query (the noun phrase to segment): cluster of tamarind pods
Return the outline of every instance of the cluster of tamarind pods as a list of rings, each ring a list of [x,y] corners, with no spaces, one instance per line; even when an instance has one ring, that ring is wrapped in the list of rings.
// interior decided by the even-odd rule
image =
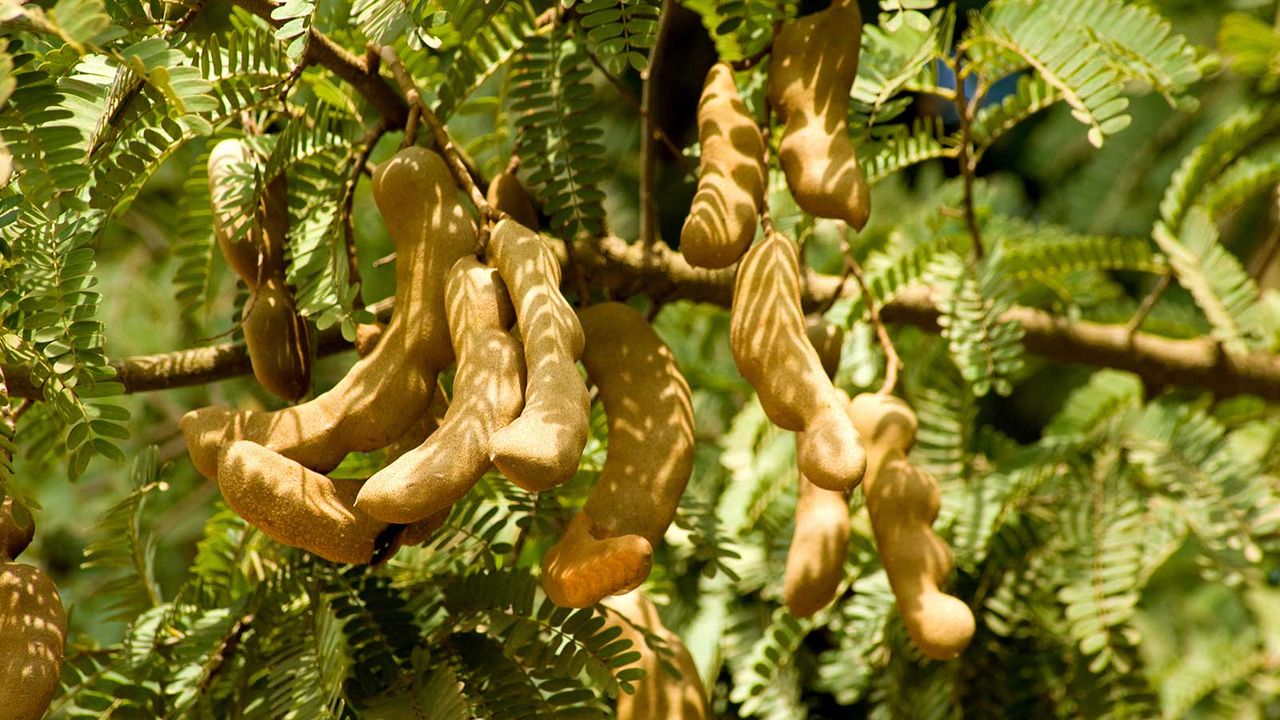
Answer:
[[[396,250],[395,311],[388,325],[360,327],[359,359],[337,385],[309,401],[272,412],[207,407],[188,413],[180,422],[194,466],[218,485],[228,505],[269,537],[339,563],[380,562],[402,545],[421,543],[444,522],[450,509],[492,468],[529,493],[553,489],[575,474],[588,436],[590,396],[576,365],[580,360],[605,409],[609,439],[605,465],[584,506],[542,560],[542,586],[555,604],[576,608],[604,602],[609,620],[633,640],[647,673],[634,694],[619,699],[620,718],[707,718],[707,700],[688,652],[638,588],[649,575],[653,553],[671,522],[693,468],[694,422],[690,391],[670,351],[639,312],[613,301],[574,310],[560,293],[560,265],[552,246],[537,233],[538,213],[513,174],[495,177],[486,199],[503,213],[487,240],[486,264],[476,258],[478,231],[441,156],[412,145],[377,167],[372,191]],[[843,337],[839,330],[821,321],[806,321],[800,302],[801,265],[795,243],[778,232],[753,243],[766,190],[765,140],[738,93],[730,65],[719,62],[707,75],[698,110],[701,157],[698,190],[681,235],[681,251],[691,265],[715,269],[737,264],[729,337],[735,362],[774,424],[797,433],[799,489],[794,536],[785,567],[784,599],[792,614],[808,617],[831,602],[843,577],[850,527],[848,494],[861,483],[876,543],[909,634],[926,657],[948,660],[963,651],[975,628],[969,607],[939,589],[951,571],[950,549],[930,529],[940,507],[937,481],[906,459],[917,427],[909,405],[885,393],[849,397],[832,383]],[[798,206],[815,216],[839,219],[860,230],[869,218],[869,193],[846,128],[847,103],[857,68],[861,18],[855,0],[836,0],[828,8],[785,24],[774,39],[767,97],[783,124],[778,160]],[[243,214],[224,192],[233,165],[254,160],[247,144],[231,139],[216,146],[208,161],[215,232],[224,257],[252,291],[243,311],[243,330],[254,373],[265,389],[286,400],[299,401],[311,386],[308,329],[285,282],[284,237],[289,226],[284,174],[268,179],[252,216]],[[0,522],[0,702],[18,718],[39,718],[56,686],[67,626],[55,587],[39,570],[10,562],[31,538],[19,531],[6,506]],[[387,465],[363,481],[327,477],[348,453],[386,449]],[[666,639],[682,676],[667,674],[637,628]],[[456,364],[451,398],[446,398],[437,376]],[[819,42],[818,32],[849,39],[848,43]]]

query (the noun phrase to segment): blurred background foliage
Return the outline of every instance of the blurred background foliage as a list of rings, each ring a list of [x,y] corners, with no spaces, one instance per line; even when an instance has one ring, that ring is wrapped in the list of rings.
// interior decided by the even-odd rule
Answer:
[[[905,393],[922,419],[914,460],[939,477],[945,497],[937,527],[957,552],[954,591],[976,610],[979,634],[960,661],[936,664],[921,658],[906,639],[862,513],[856,514],[846,585],[834,606],[801,621],[780,610],[781,581],[795,500],[794,443],[768,423],[728,352],[726,311],[682,302],[662,306],[654,321],[693,387],[699,442],[695,474],[648,584],[668,624],[686,640],[725,717],[1280,717],[1280,489],[1275,406],[1247,397],[1220,399],[1186,389],[1145,386],[1132,375],[1046,361],[1014,349],[1011,362],[975,378],[950,340],[904,326],[892,332],[906,365]],[[444,703],[456,678],[482,696],[519,698],[551,716],[600,713],[614,677],[608,669],[544,672],[524,666],[532,691],[497,687],[499,678],[552,642],[544,633],[527,648],[509,646],[496,616],[539,617],[529,573],[584,498],[604,456],[601,417],[576,481],[533,500],[494,476],[457,509],[442,535],[377,571],[336,568],[271,544],[238,521],[188,462],[177,421],[186,410],[210,404],[275,407],[278,403],[248,378],[114,398],[130,414],[121,459],[95,455],[70,483],[61,428],[37,405],[21,419],[9,491],[37,509],[38,539],[24,559],[50,569],[70,610],[74,635],[67,687],[54,716],[101,717],[115,695],[114,717],[211,716],[247,697],[265,698],[242,715],[314,717],[360,712],[372,717],[407,717],[406,698]],[[1038,275],[1033,264],[992,266],[988,278],[950,270],[936,246],[962,230],[959,172],[953,159],[926,159],[877,179],[871,224],[851,240],[881,299],[893,293],[893,268],[940,283],[976,283],[989,320],[993,303],[1016,302],[1103,322],[1126,323],[1168,267],[1150,238],[1178,168],[1245,107],[1274,115],[1280,91],[1280,7],[1270,0],[1148,2],[1196,47],[1197,81],[1171,98],[1152,91],[1132,98],[1129,125],[1094,142],[1064,102],[1021,118],[985,150],[976,166],[978,210],[986,237],[1016,261],[1019,243],[1100,237],[1131,255]],[[206,201],[199,180],[213,138],[198,134],[166,145],[167,156],[95,235],[95,261],[106,357],[163,352],[233,337],[244,289],[191,228]],[[396,44],[412,71],[452,110],[448,126],[487,177],[503,167],[526,128],[513,117],[507,57],[554,51],[551,43],[480,55],[488,71],[461,95],[447,82],[457,49],[482,33],[531,27],[534,8],[516,3],[469,3],[321,0],[301,5],[310,22],[355,48],[363,37]],[[659,147],[656,199],[661,236],[676,239],[695,186],[697,93],[715,55],[749,57],[773,18],[796,10],[788,4],[692,0],[678,9],[655,120],[684,152],[677,158]],[[600,136],[573,151],[602,161],[600,217],[622,238],[638,235],[639,117],[627,98],[640,96],[645,44],[601,55],[622,89],[594,70],[584,114]],[[1270,311],[1280,283],[1274,122],[1248,148],[1264,187],[1224,194],[1212,211],[1219,241],[1258,284],[1257,312]],[[911,33],[953,22],[962,34],[984,2],[941,2],[861,3],[887,54]],[[926,129],[935,140],[957,130],[955,107],[909,88],[884,108],[863,102],[878,64],[864,59],[853,120]],[[392,294],[391,246],[363,181],[353,196],[361,297],[367,303]],[[878,387],[883,360],[857,301],[842,300],[827,313],[850,328],[838,382],[852,392]],[[843,230],[801,215],[774,176],[770,203],[779,226],[805,242],[807,259],[818,271],[841,273]],[[1175,281],[1142,324],[1146,330],[1180,338],[1217,333],[1188,284]],[[295,268],[299,282],[315,281],[314,319],[346,325],[360,316],[346,279]],[[314,144],[316,188],[359,136],[356,116],[334,111],[332,141],[315,130],[297,142]],[[211,0],[190,30],[196,44],[237,37],[253,19],[222,0]],[[351,95],[313,67],[287,101],[303,109],[351,104]],[[352,362],[348,353],[318,362],[314,387],[330,386]],[[944,89],[956,84],[945,63],[933,61],[918,71]],[[1275,350],[1274,322],[1262,320],[1248,346]],[[299,628],[298,598],[334,622]],[[294,237],[331,252],[332,226]],[[762,74],[742,76],[748,103],[759,108]],[[371,152],[374,163],[393,153],[402,136],[391,132]],[[287,133],[269,102],[245,111]],[[1016,79],[991,88],[992,105],[1020,92]],[[726,29],[722,16],[754,9],[764,16]],[[287,71],[293,50],[254,55]],[[555,706],[544,701],[567,687],[591,690]],[[287,645],[289,633],[318,639],[308,653]],[[375,458],[352,458],[342,471],[357,474]],[[229,636],[250,648],[222,658]],[[395,646],[394,627],[405,629],[408,646]],[[242,678],[240,690],[219,685],[226,676]],[[256,612],[253,630],[235,624]]]

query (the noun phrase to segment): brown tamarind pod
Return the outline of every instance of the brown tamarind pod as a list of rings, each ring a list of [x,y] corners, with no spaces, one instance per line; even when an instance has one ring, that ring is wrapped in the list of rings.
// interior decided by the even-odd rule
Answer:
[[[856,485],[864,474],[866,461],[861,442],[846,411],[846,400],[823,371],[822,363],[806,334],[800,291],[800,261],[795,243],[775,232],[750,249],[737,268],[731,313],[730,342],[736,365],[745,379],[755,388],[767,417],[781,428],[804,433],[796,439],[799,468],[811,482],[827,490],[844,491]]]
[[[773,41],[767,92],[770,105],[776,110],[785,127],[779,147],[779,160],[791,192],[800,208],[817,217],[841,219],[859,231],[866,225],[870,210],[870,191],[849,136],[847,121],[848,102],[857,73],[863,20],[856,0],[834,0],[826,9],[784,24]]]
[[[477,230],[458,199],[456,187],[444,161],[435,152],[410,146],[379,165],[373,180],[374,195],[396,247],[396,310],[382,337],[369,355],[359,360],[336,386],[309,402],[274,412],[234,411],[216,406],[189,412],[180,423],[194,464],[205,477],[217,478],[219,454],[235,440],[250,440],[316,471],[331,471],[348,452],[377,450],[399,437],[425,412],[434,393],[438,373],[454,361],[445,317],[444,286],[448,271],[458,259],[474,251]]]
[[[43,717],[58,686],[64,654],[67,631],[66,616],[57,587],[41,569],[12,561],[30,540],[34,527],[18,528],[12,514],[11,498],[6,498],[0,517],[0,715],[10,720],[38,720]]]
[[[850,409],[859,431],[868,443],[869,467],[862,488],[876,544],[909,635],[924,655],[938,661],[957,657],[968,645],[976,628],[972,612],[964,602],[939,590],[952,570],[951,550],[931,529],[940,507],[940,493],[936,480],[925,471],[910,464],[905,456],[916,439],[917,419],[908,404],[893,396],[862,393],[855,398]]]
[[[306,395],[310,387],[311,359],[308,327],[305,320],[297,313],[293,296],[279,279],[272,278],[254,290],[250,300],[245,305],[242,317],[242,329],[255,376],[263,387],[276,396],[289,400],[296,400]]]
[[[608,445],[605,464],[583,507],[562,539],[544,555],[542,581],[548,595],[558,606],[586,607],[606,596],[633,590],[649,574],[653,548],[658,545],[671,522],[692,471],[694,444],[693,412],[689,387],[676,364],[673,354],[639,313],[625,304],[610,302],[583,309],[579,314],[587,343],[581,359],[591,380],[596,384],[608,423]]]
[[[707,75],[698,107],[699,140],[701,148],[700,173],[697,192],[681,233],[680,250],[691,265],[707,268],[722,268],[737,262],[754,238],[766,185],[763,136],[739,95],[731,67],[726,63],[716,63]]]
[[[454,397],[441,426],[416,448],[409,450],[369,478],[361,489],[355,503],[359,509],[386,522],[414,523],[449,507],[464,496],[492,465],[489,456],[491,434],[516,418],[523,406],[524,358],[522,344],[507,331],[514,317],[504,286],[496,271],[467,256],[456,263],[448,279],[446,293],[450,330],[459,365],[454,380]]]
[[[260,254],[272,249],[263,242],[260,229],[245,225],[253,222],[253,216],[244,214],[236,198],[229,196],[227,192],[227,178],[234,173],[236,165],[254,163],[254,155],[248,144],[239,139],[227,139],[218,143],[211,152],[207,163],[214,235],[229,266],[252,288],[258,286]],[[266,258],[265,264],[269,266],[284,259],[282,248],[278,258]]]
[[[844,343],[844,332],[842,328],[819,317],[812,317],[806,320],[806,335],[809,341],[814,348],[824,372],[828,378],[833,378],[838,370]]]
[[[524,409],[516,420],[493,433],[491,440],[491,460],[511,482],[531,492],[539,492],[563,483],[575,474],[587,439],[590,405],[587,390],[576,366],[584,345],[582,327],[560,291],[560,265],[552,249],[536,233],[506,217],[494,226],[489,244],[490,263],[498,270],[514,305],[520,337],[523,342],[527,377]]]
[[[814,484],[800,471],[798,496],[795,514],[795,528],[788,553],[784,579],[784,600],[791,614],[797,617],[808,617],[825,607],[832,601],[843,577],[850,530],[850,518],[846,493],[823,489]],[[841,328],[818,318],[807,321],[806,332],[828,377],[832,377],[839,365],[843,335]]]
[[[265,389],[284,400],[296,401],[306,394],[310,387],[311,357],[308,325],[298,314],[292,293],[286,284],[284,247],[289,225],[286,176],[282,173],[271,179],[264,188],[261,200],[252,217],[252,225],[245,229],[248,219],[223,191],[233,163],[252,162],[253,154],[242,140],[226,140],[216,146],[210,156],[209,169],[214,231],[225,258],[250,289],[251,297],[244,307],[242,328],[254,375]]]
[[[240,516],[277,542],[300,548],[332,562],[358,564],[372,562],[379,551],[388,556],[399,544],[399,537],[387,537],[389,523],[372,517],[354,505],[363,480],[329,478],[252,441],[233,441],[219,462],[217,481],[226,503]],[[391,531],[398,536],[404,529],[391,525]],[[390,545],[389,552],[379,546],[385,542]]]
[[[525,227],[535,231],[539,229],[539,217],[532,198],[514,174],[504,171],[495,176],[489,186],[486,196],[487,202],[495,208],[509,215],[514,220]]]
[[[628,639],[640,657],[635,666],[645,670],[645,676],[635,682],[634,694],[618,693],[616,711],[618,720],[704,720],[711,717],[704,687],[691,654],[678,636],[663,625],[656,608],[640,589],[602,601],[605,606],[621,615],[621,620],[611,613],[606,614],[606,626],[621,628],[620,638]],[[640,629],[660,637],[670,651],[669,660],[680,675],[674,676],[662,666],[662,658],[651,648]]]

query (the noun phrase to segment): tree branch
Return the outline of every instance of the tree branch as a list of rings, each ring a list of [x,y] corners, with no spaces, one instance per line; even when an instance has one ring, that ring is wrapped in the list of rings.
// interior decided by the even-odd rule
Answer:
[[[1137,374],[1152,386],[1176,385],[1204,389],[1223,396],[1246,393],[1280,401],[1280,355],[1260,352],[1232,353],[1221,350],[1211,338],[1180,340],[1139,332],[1130,337],[1125,326],[1074,321],[1035,309],[1016,306],[1002,317],[1022,325],[1027,351],[1056,361],[1119,369]],[[648,248],[608,235],[598,243],[581,246],[576,258],[596,288],[619,300],[642,294],[672,300],[682,299],[727,307],[731,306],[734,269],[711,271],[690,266],[682,256],[661,244]],[[113,362],[127,394],[196,385],[248,374],[252,370],[243,344],[230,344],[121,359]],[[912,288],[879,307],[884,322],[913,325],[937,333],[939,312],[925,288]],[[802,299],[806,310],[816,310],[835,295],[852,296],[860,292],[855,281],[810,272]],[[41,396],[28,374],[8,365],[2,367],[12,397],[37,399]],[[335,327],[319,334],[318,356],[333,354],[352,348]],[[389,315],[391,303],[388,299],[369,307],[384,321]],[[563,263],[567,261],[563,244],[552,240]]]
[[[323,66],[351,85],[366,98],[387,124],[389,128],[401,128],[406,124],[409,107],[393,86],[384,79],[366,58],[357,57],[319,31],[310,29],[304,62]],[[262,18],[275,27],[281,27],[285,22],[272,19],[271,13],[277,6],[273,0],[234,0],[235,4]]]
[[[674,7],[672,0],[663,0],[660,11],[657,28],[647,67],[641,74],[643,85],[640,111],[642,131],[640,149],[640,241],[647,245],[654,244],[656,237],[656,208],[652,193],[653,174],[655,158],[652,143],[656,139],[654,117],[653,101],[655,90],[654,78],[658,73],[664,58],[664,52]]]

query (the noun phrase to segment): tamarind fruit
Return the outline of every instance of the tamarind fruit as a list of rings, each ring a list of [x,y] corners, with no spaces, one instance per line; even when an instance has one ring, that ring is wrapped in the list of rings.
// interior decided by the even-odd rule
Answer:
[[[645,670],[645,676],[634,683],[634,694],[618,693],[616,711],[618,720],[704,720],[710,716],[706,694],[695,663],[687,648],[678,636],[663,625],[655,606],[640,589],[625,594],[604,600],[603,605],[621,615],[623,620],[616,619],[612,613],[606,614],[606,626],[621,628],[620,638],[628,639],[640,657],[635,666]],[[670,650],[672,662],[680,676],[673,677],[662,665],[661,658],[649,645],[644,635],[638,628],[659,636]]]
[[[931,529],[940,507],[940,493],[936,480],[925,471],[910,464],[905,456],[915,441],[917,418],[909,406],[896,397],[874,394],[860,394],[852,401],[851,412],[860,433],[868,442],[869,467],[862,489],[878,550],[907,629],[915,645],[928,657],[939,661],[954,658],[966,648],[976,628],[972,612],[964,602],[939,590],[953,567],[950,549]]]
[[[730,343],[735,362],[743,377],[755,388],[767,417],[781,428],[803,433],[797,437],[798,466],[810,481],[826,490],[845,491],[859,483],[865,470],[866,460],[861,442],[846,411],[846,401],[823,371],[822,363],[806,334],[800,291],[800,263],[796,245],[780,233],[772,233],[750,249],[739,264],[735,279],[730,322]]]
[[[691,265],[712,269],[727,267],[740,258],[754,238],[766,184],[764,141],[759,128],[739,96],[731,67],[726,63],[717,63],[709,70],[698,106],[699,137],[701,148],[700,171],[697,191],[681,233],[680,250]]]
[[[856,0],[834,0],[827,9],[785,23],[774,38],[767,90],[768,103],[776,110],[785,128],[779,146],[779,162],[798,206],[814,216],[841,219],[857,230],[864,228],[870,213],[870,191],[849,135],[847,120],[848,102],[857,73],[863,20]]]
[[[692,471],[694,443],[693,413],[690,391],[670,351],[640,313],[625,304],[610,302],[585,308],[578,313],[587,343],[581,358],[589,376],[598,389],[608,423],[608,446],[604,466],[584,505],[561,540],[545,554],[542,564],[544,589],[556,605],[585,608],[604,597],[633,589],[649,575],[653,551],[669,527]]]
[[[793,536],[788,553],[784,579],[784,600],[791,614],[797,617],[808,617],[825,607],[833,600],[844,573],[850,530],[850,518],[846,493],[822,489],[814,484],[801,471],[798,475],[799,487]],[[816,352],[827,377],[833,376],[839,365],[843,335],[841,328],[815,317],[807,322],[806,333]]]
[[[513,322],[513,311],[498,273],[469,256],[457,261],[447,280],[446,295],[450,330],[458,361],[453,400],[439,429],[417,447],[406,452],[368,479],[356,498],[356,507],[386,522],[408,523],[418,521],[451,506],[468,492],[491,466],[489,451],[491,433],[515,419],[523,406],[524,359],[522,346],[507,330]]]
[[[499,272],[514,305],[519,334],[524,345],[526,370],[525,403],[519,418],[492,434],[490,456],[494,465],[513,483],[532,493],[558,486],[575,474],[587,439],[590,405],[587,390],[575,363],[583,350],[584,338],[580,322],[560,292],[560,265],[552,249],[537,234],[507,217],[495,225],[489,243],[489,261]]]
[[[250,440],[320,473],[333,469],[349,451],[369,451],[383,447],[400,436],[426,411],[436,387],[436,376],[454,361],[445,318],[444,289],[446,276],[455,261],[475,250],[476,229],[457,197],[457,190],[442,157],[421,147],[407,147],[377,167],[373,180],[373,193],[396,248],[396,308],[390,323],[370,353],[358,361],[336,386],[307,403],[272,412],[234,411],[220,407],[201,408],[184,415],[181,425],[193,463],[205,477],[217,478],[219,454],[236,440]]]
[[[13,562],[30,541],[35,527],[19,528],[12,514],[12,498],[6,498],[0,511],[0,643],[0,710],[9,720],[38,720],[43,717],[58,686],[63,661],[67,631],[66,615],[57,587],[46,574],[36,567]]]
[[[810,343],[814,348],[822,368],[828,378],[833,378],[838,370],[843,349],[844,337],[844,332],[842,328],[819,317],[812,317],[806,320],[805,332]]]
[[[507,214],[520,225],[535,231],[539,229],[539,218],[537,210],[531,197],[514,173],[504,171],[497,174],[490,183],[486,196],[487,202],[493,207]]]
[[[385,459],[388,464],[425,442],[430,435],[436,431],[443,422],[449,406],[449,400],[444,390],[438,383],[426,412],[422,415],[399,437],[385,447]]]
[[[217,481],[225,502],[240,516],[277,542],[300,548],[332,562],[357,564],[368,563],[393,554],[403,541],[406,529],[372,517],[354,504],[364,480],[329,478],[253,441],[239,440],[232,442],[220,460]]]
[[[227,262],[249,287],[251,294],[242,311],[242,330],[254,375],[265,389],[284,400],[297,401],[309,391],[311,372],[311,357],[308,324],[298,313],[293,295],[286,284],[284,246],[289,224],[286,177],[282,172],[268,182],[252,217],[252,226],[245,232],[244,224],[250,221],[224,192],[227,177],[236,163],[252,162],[253,154],[243,141],[231,139],[220,142],[211,153],[208,166],[214,234]]]

